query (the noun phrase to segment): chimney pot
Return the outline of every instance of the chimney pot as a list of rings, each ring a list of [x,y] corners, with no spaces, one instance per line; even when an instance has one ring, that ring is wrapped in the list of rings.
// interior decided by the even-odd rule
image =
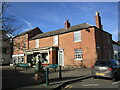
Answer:
[[[65,28],[66,29],[68,29],[70,26],[69,20],[66,20],[65,24],[64,22]]]
[[[99,13],[100,12],[96,11],[96,17],[95,15],[96,21],[96,27],[99,27],[97,28],[102,29],[101,20],[101,16],[100,18]]]
[[[96,11],[96,15],[99,15],[99,13],[100,12]]]

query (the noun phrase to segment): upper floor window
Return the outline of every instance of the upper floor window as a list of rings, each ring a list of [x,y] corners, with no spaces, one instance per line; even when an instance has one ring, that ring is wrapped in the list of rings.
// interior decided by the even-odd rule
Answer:
[[[2,48],[2,53],[5,54],[7,54],[7,48],[5,47]]]
[[[81,41],[81,31],[78,31],[74,32],[74,42],[78,42]]]
[[[26,43],[24,43],[23,47],[26,48]]]
[[[18,44],[18,50],[20,50],[20,44]]]
[[[26,34],[22,37],[25,39],[26,39]]]
[[[110,44],[110,37],[108,35],[108,44]]]
[[[18,40],[20,40],[20,36],[19,35]]]
[[[82,60],[82,49],[75,49],[75,60]]]
[[[53,37],[53,45],[58,45],[58,35],[54,36]]]
[[[36,39],[36,48],[40,47],[39,46],[39,39]]]

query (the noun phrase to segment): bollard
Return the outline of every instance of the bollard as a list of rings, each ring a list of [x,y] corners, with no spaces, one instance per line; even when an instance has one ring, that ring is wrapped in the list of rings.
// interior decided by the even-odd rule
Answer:
[[[46,86],[50,85],[49,84],[49,68],[47,66],[46,71]]]
[[[63,79],[62,78],[61,67],[60,65],[59,67],[59,80]]]

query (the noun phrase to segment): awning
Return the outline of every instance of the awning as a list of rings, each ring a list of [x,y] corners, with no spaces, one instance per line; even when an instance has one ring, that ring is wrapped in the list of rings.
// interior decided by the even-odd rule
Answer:
[[[33,52],[26,52],[27,55],[33,54]]]
[[[24,56],[24,54],[15,54],[17,55],[12,55],[12,57],[20,56]]]

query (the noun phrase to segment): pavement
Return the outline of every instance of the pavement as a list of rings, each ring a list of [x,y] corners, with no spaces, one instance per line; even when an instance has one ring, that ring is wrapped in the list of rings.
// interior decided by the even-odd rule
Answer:
[[[19,68],[15,71],[13,66],[3,66],[2,69],[2,88],[5,89],[21,90],[26,89],[49,89],[56,90],[64,88],[66,85],[77,82],[78,81],[87,79],[91,78],[90,73],[90,69],[86,69],[74,68],[62,68],[62,79],[59,79],[59,69],[56,70],[56,72],[52,69],[50,69],[49,74],[49,83],[48,87],[44,81],[44,83],[40,83],[40,81],[38,81],[36,82],[33,77],[34,77],[34,74],[35,68],[30,68],[26,70],[21,68]]]

